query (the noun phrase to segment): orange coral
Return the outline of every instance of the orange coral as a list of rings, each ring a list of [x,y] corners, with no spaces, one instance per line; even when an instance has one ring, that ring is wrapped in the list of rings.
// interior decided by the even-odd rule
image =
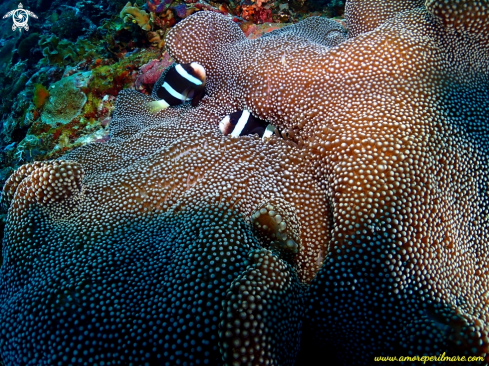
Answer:
[[[270,9],[266,9],[262,7],[255,5],[251,5],[249,6],[242,6],[241,11],[242,9],[241,17],[246,20],[254,22],[260,24],[267,22],[272,22],[272,13]]]
[[[160,30],[159,30],[155,32],[148,32],[147,34],[147,38],[153,47],[162,48],[164,45],[164,31]]]
[[[172,11],[169,9],[164,12],[159,15],[159,16],[154,13],[151,13],[151,21],[154,26],[154,28],[158,29],[159,28],[163,30],[165,30],[170,27],[171,27],[176,24],[176,20],[174,15]]]
[[[251,6],[242,6],[242,10],[241,17],[246,20],[253,20],[253,18],[255,11],[255,6],[253,5],[249,5]]]
[[[49,97],[49,91],[41,84],[35,84],[34,95],[33,101],[37,109],[38,108],[42,108],[46,101]]]
[[[98,67],[102,65],[103,60],[99,58],[97,59],[93,62],[93,63],[91,67],[93,69]]]

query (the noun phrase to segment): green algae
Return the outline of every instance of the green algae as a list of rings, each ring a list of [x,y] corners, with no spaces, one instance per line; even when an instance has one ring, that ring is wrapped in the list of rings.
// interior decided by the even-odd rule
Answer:
[[[44,58],[40,61],[41,65],[72,65],[85,59],[92,58],[97,58],[101,51],[98,46],[85,39],[78,39],[75,43],[65,39],[59,39],[56,35],[50,36],[42,36],[39,41],[39,45],[42,51]]]

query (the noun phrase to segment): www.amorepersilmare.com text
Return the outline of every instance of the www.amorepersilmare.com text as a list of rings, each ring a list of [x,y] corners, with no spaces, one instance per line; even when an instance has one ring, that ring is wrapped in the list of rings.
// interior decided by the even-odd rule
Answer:
[[[484,361],[484,357],[480,356],[446,356],[444,352],[442,355],[436,356],[384,356],[374,357],[374,361],[378,362],[385,361],[395,362],[414,361],[426,363],[427,362],[465,362]]]

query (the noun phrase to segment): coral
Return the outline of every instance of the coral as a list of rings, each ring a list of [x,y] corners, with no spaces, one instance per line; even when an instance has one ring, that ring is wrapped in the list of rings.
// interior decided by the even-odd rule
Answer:
[[[266,4],[269,0],[256,0],[256,3],[258,7],[261,7]]]
[[[138,68],[149,60],[159,56],[160,50],[137,52],[115,64],[105,59],[97,59],[90,63],[86,62],[80,63],[75,67],[66,67],[62,81],[54,84],[50,91],[58,89],[58,95],[53,99],[53,103],[40,114],[41,118],[37,118],[35,108],[26,115],[30,127],[29,134],[37,136],[39,142],[35,146],[31,143],[26,145],[21,156],[30,160],[33,156],[53,159],[77,147],[93,141],[106,141],[108,132],[106,126],[110,118],[109,116],[114,107],[113,97],[123,88],[132,87],[136,78],[136,71],[132,71]],[[48,80],[55,81],[50,76],[55,68],[43,68],[41,72],[32,77],[28,84],[35,83],[44,83]],[[80,68],[86,70],[92,68],[92,72],[80,72]],[[72,100],[66,99],[65,91],[71,96]],[[62,106],[66,102],[66,111]],[[152,88],[151,84],[143,87]],[[58,107],[61,112],[57,111]]]
[[[241,16],[244,20],[249,20],[247,21],[253,20],[254,15],[256,6],[255,8],[255,6],[253,5],[248,6],[242,6],[241,11],[242,9]]]
[[[151,17],[152,23],[154,27],[164,31],[168,28],[173,26],[178,21],[175,17],[173,12],[169,9],[156,16],[156,14],[155,13],[151,13]]]
[[[92,44],[90,41],[80,38],[74,43],[65,39],[60,40],[59,38],[53,35],[54,36],[42,36],[39,42],[39,46],[41,47],[44,58],[41,62],[42,65],[73,65],[84,59],[91,58],[96,58],[100,51],[97,46]]]
[[[272,10],[262,7],[258,5],[242,5],[241,8],[241,16],[244,20],[251,21],[257,24],[262,24],[266,22],[273,22],[272,15]]]
[[[36,47],[39,41],[40,37],[38,33],[31,33],[31,34],[22,40],[19,44],[17,48],[19,55],[22,60],[28,59],[30,56],[31,50],[35,47]]]
[[[0,57],[0,67],[4,68],[10,65],[11,63],[12,58],[14,54],[15,46],[17,42],[15,38],[4,43],[1,48]]]
[[[172,0],[162,0],[164,1],[156,0],[147,0],[146,4],[148,9],[151,13],[160,13],[167,10],[170,6],[172,2]]]
[[[160,59],[151,60],[150,62],[144,65],[140,68],[139,73],[134,85],[135,89],[149,95],[152,91],[153,86],[159,78],[164,70],[168,68],[173,62],[171,61],[167,52],[165,52]]]
[[[96,2],[92,0],[82,0],[76,2],[76,8],[92,22],[98,24],[105,17],[112,12],[110,8],[114,7],[118,1],[98,1]],[[122,8],[124,4],[122,4],[118,10],[119,12],[121,7]]]
[[[291,365],[312,359],[338,358],[346,365],[370,365],[374,355],[487,355],[489,348],[489,316],[487,300],[489,268],[488,123],[489,55],[484,23],[489,7],[481,5],[475,14],[469,5],[463,12],[455,0],[413,9],[413,1],[354,1],[346,7],[350,40],[332,45],[317,29],[331,29],[344,39],[335,22],[319,17],[250,41],[230,18],[211,12],[198,12],[178,23],[169,33],[165,43],[170,56],[178,63],[198,62],[207,69],[207,95],[196,108],[178,107],[151,114],[145,106],[155,99],[131,89],[119,93],[110,127],[110,142],[86,145],[64,156],[58,164],[76,164],[85,175],[80,184],[69,184],[71,197],[43,200],[68,184],[58,175],[19,174],[19,182],[11,197],[3,251],[5,256],[0,278],[0,353],[5,364],[21,363],[27,353],[32,364],[62,364],[64,356],[81,364],[112,361],[137,364],[270,364]],[[262,141],[252,136],[237,138],[221,136],[217,125],[225,115],[245,108],[279,128],[285,137]],[[452,17],[462,12],[463,20]]]
[[[345,0],[310,0],[306,2],[310,10],[317,11],[324,11],[326,8],[329,16],[342,16],[344,13],[345,4]]]
[[[131,2],[128,2],[120,12],[120,17],[125,23],[132,22],[136,24],[144,30],[147,31],[151,30],[150,16],[147,12],[138,8],[137,4],[131,5]]]
[[[261,7],[259,7],[255,10],[255,14],[254,18],[256,23],[261,24],[267,22],[272,22],[272,12],[270,9],[266,9]]]
[[[146,32],[139,27],[133,24],[135,26],[129,27],[123,23],[119,17],[111,20],[102,20],[102,26],[99,28],[101,32],[105,33],[104,40],[106,49],[109,53],[110,56],[116,59],[116,61],[123,59],[126,55],[134,50],[147,46],[146,37]]]
[[[283,23],[265,24],[258,25],[248,22],[244,22],[239,25],[242,30],[247,38],[251,39],[255,39],[260,37],[268,33],[286,26],[288,25]]]
[[[78,9],[66,7],[61,13],[52,26],[50,30],[59,38],[65,38],[70,41],[75,41],[80,36],[84,34],[84,30],[86,25],[83,19],[79,14]]]
[[[164,31],[163,31],[160,29],[155,32],[148,32],[148,40],[153,47],[159,48],[163,48],[164,46]]]
[[[32,104],[36,82],[40,84],[45,82],[47,78],[38,77],[40,73],[35,74],[29,78],[33,71],[27,62],[20,62],[8,69],[5,76],[0,93],[2,94],[2,104],[1,137],[2,143],[9,144],[10,148],[6,150],[2,157],[2,166],[9,166],[16,168],[20,162],[24,162],[32,157],[31,152],[36,152],[31,149],[24,153],[22,144],[17,144],[11,145],[11,142],[20,143],[26,136],[34,116],[38,114],[33,103]]]
[[[27,134],[23,139],[17,146],[15,150],[14,156],[14,160],[16,160],[16,163],[19,164],[22,162],[31,161],[38,157],[42,156],[44,152],[40,151],[40,140],[35,135]]]
[[[187,12],[187,16],[196,11],[203,10],[214,12],[225,15],[229,14],[228,13],[228,11],[224,8],[220,6],[219,8],[216,8],[204,2],[198,2],[193,5],[193,7],[189,9],[189,12]],[[236,18],[232,20],[236,21]]]
[[[76,53],[72,43],[66,40],[62,40],[60,41],[58,37],[54,36],[44,37],[46,36],[40,38],[39,45],[41,48],[42,52],[45,57],[44,64],[61,64],[68,63],[76,58]]]
[[[86,96],[81,89],[87,86],[92,77],[92,71],[86,71],[88,72],[79,73],[62,79],[56,83],[51,85],[49,92],[49,99],[44,108],[41,118],[42,122],[53,127],[59,124],[67,124],[80,113],[87,100]]]
[[[180,4],[173,7],[172,6],[172,10],[174,10],[177,16],[183,19],[184,18],[187,16],[187,8],[185,4]]]
[[[134,83],[137,77],[137,70],[150,61],[160,56],[161,50],[147,50],[143,52],[137,52],[132,55],[125,58],[114,64],[101,66],[93,70],[93,77],[87,89],[87,93],[91,93],[100,98],[102,98],[108,94],[115,96],[123,89],[134,86]]]
[[[90,58],[90,59],[94,58],[99,54],[99,50],[97,46],[91,43],[89,40],[85,39],[78,39],[75,43],[75,47],[78,57],[80,60]]]
[[[1,108],[2,119],[5,119],[6,115],[18,114],[21,112],[21,108],[17,109],[15,105],[17,100],[22,92],[32,72],[29,68],[27,62],[20,62],[15,65],[5,70],[0,69],[0,70],[5,72],[1,80],[0,86],[2,109]]]
[[[120,67],[123,65],[113,65],[109,66],[102,66],[93,70],[93,78],[88,88],[90,92],[100,98],[108,94],[116,96],[119,91],[134,83],[135,76],[132,72],[132,67]]]
[[[34,95],[33,101],[37,109],[38,108],[42,108],[50,94],[48,90],[41,84],[35,84]]]

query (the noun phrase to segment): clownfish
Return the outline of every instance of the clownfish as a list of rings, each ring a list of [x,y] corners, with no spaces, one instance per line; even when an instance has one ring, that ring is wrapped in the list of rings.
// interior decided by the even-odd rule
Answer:
[[[220,131],[226,136],[230,135],[233,137],[237,137],[246,135],[257,134],[263,139],[271,137],[274,133],[280,136],[280,133],[276,127],[266,121],[260,119],[253,116],[247,109],[235,112],[223,118],[219,124]]]
[[[191,100],[192,106],[197,106],[198,102],[203,98],[206,80],[206,73],[204,67],[195,62],[188,64],[175,64],[171,66],[163,73],[155,84],[152,94],[152,97],[159,100],[147,103],[151,113],[156,113],[171,106],[176,106]]]

